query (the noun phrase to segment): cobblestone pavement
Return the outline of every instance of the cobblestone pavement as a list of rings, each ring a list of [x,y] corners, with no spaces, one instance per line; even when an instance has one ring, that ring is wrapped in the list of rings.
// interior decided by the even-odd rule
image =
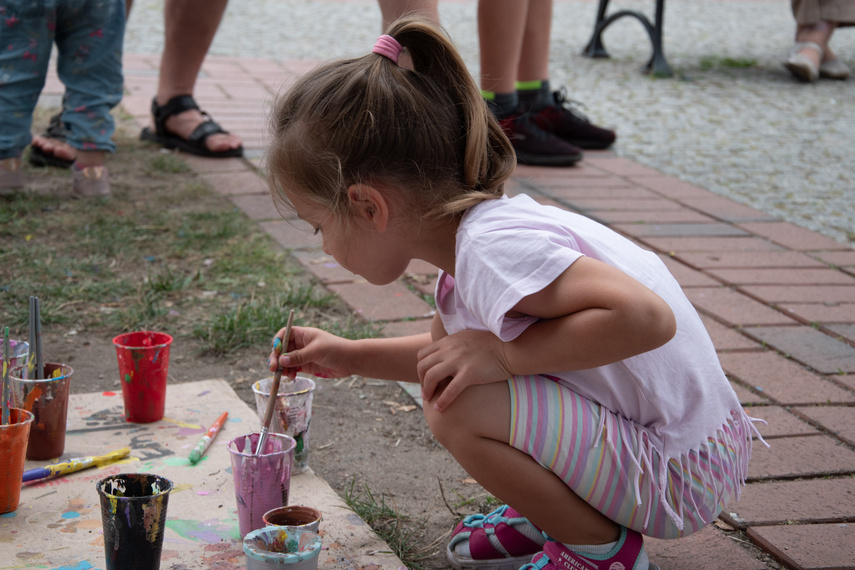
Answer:
[[[638,72],[650,54],[650,44],[640,24],[630,17],[614,22],[603,38],[612,59],[595,61],[580,55],[592,29],[596,4],[589,1],[556,1],[554,14],[551,71],[554,86],[566,85],[570,98],[581,101],[592,121],[616,128],[619,137],[614,153],[850,245],[855,237],[855,78],[842,82],[824,80],[808,86],[795,81],[779,63],[792,42],[794,26],[788,3],[782,0],[668,0],[665,15],[665,52],[676,73],[676,79],[653,79]],[[317,60],[366,54],[380,30],[380,11],[372,0],[255,0],[230,3],[210,53],[214,55],[278,60]],[[162,48],[162,0],[137,0],[130,17],[125,53],[159,53]],[[440,1],[441,19],[474,73],[479,70],[474,0]],[[841,57],[855,68],[855,30],[841,29],[831,42]],[[652,13],[654,0],[613,0],[611,9],[626,8]]]

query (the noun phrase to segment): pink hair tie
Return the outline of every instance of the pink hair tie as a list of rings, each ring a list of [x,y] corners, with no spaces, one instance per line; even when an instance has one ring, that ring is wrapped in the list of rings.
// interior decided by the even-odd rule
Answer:
[[[400,54],[403,49],[399,42],[392,37],[384,34],[379,37],[372,50],[372,52],[385,56],[396,64],[398,63],[398,59]]]

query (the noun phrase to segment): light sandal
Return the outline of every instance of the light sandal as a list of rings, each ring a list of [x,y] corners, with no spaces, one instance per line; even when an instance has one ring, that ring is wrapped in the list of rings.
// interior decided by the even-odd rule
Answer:
[[[822,60],[824,53],[822,47],[818,44],[814,42],[796,42],[784,64],[793,76],[804,82],[815,82],[819,77],[819,67],[809,58],[801,52],[805,49],[814,49],[819,55],[819,60]]]
[[[848,78],[851,72],[848,66],[839,58],[835,57],[835,58],[828,60],[822,62],[819,69],[819,76],[823,78],[839,80],[844,80]]]

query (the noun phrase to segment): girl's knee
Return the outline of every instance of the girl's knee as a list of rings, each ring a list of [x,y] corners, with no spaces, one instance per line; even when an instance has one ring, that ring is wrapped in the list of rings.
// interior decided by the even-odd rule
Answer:
[[[431,402],[425,402],[423,406],[424,415],[431,431],[438,441],[448,449],[455,441],[472,437],[483,437],[504,441],[508,440],[510,432],[510,400],[506,382],[491,384],[471,386],[467,388],[443,411],[436,411]],[[439,396],[435,394],[434,400]]]

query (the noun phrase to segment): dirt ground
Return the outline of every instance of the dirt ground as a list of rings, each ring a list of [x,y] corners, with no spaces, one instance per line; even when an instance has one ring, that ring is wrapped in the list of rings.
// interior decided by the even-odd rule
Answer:
[[[340,494],[368,489],[378,501],[382,500],[402,517],[403,533],[416,543],[419,567],[430,569],[448,568],[444,552],[450,530],[462,516],[490,507],[487,493],[469,477],[433,438],[420,411],[412,399],[398,384],[362,378],[319,380],[314,398],[309,463],[311,468]],[[84,393],[119,389],[120,383],[116,355],[111,340],[119,331],[91,322],[85,326],[54,324],[43,328],[43,347],[51,347],[51,360],[65,363],[73,367],[72,392]],[[265,365],[269,347],[261,346],[224,357],[200,357],[200,343],[184,330],[168,331],[175,337],[170,354],[169,383],[177,383],[217,378],[226,380],[251,408],[255,408],[251,385],[266,375]],[[122,153],[122,146],[109,163],[114,194],[132,202],[159,198],[165,180],[141,176],[136,161],[150,160],[151,156],[136,156],[140,151]],[[68,170],[41,169],[28,172],[34,191],[54,193],[58,209],[71,200]],[[195,173],[175,173],[175,184]],[[39,123],[46,123],[46,115],[42,115],[33,130],[40,133]]]

